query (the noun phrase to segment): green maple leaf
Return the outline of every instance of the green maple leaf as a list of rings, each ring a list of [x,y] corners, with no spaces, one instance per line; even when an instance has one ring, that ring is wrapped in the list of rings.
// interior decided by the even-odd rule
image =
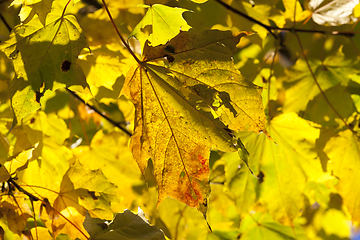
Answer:
[[[286,90],[286,100],[283,107],[284,111],[295,111],[304,110],[310,100],[314,99],[320,92],[319,88],[316,83],[304,60],[299,59],[291,69],[286,70],[287,77],[284,83]],[[346,86],[350,82],[351,76],[358,73],[357,67],[358,63],[358,60],[346,59],[343,53],[340,51],[333,55],[329,56],[322,61],[316,59],[309,62],[315,77],[321,88],[324,91],[339,84]]]
[[[148,40],[150,46],[157,46],[166,43],[180,33],[180,31],[186,31],[191,28],[183,18],[182,14],[188,10],[186,9],[169,7],[164,5],[159,4],[155,4],[150,6],[145,6],[148,10],[143,18],[136,27],[135,27],[130,36],[134,36],[139,40],[141,44],[143,49],[146,42]]]
[[[304,232],[300,228],[298,225],[296,227],[284,226],[277,222],[273,220],[273,218],[267,213],[258,212],[248,216],[244,218],[240,227],[240,230],[242,234],[242,239],[265,239],[264,236],[266,236],[266,239],[284,239],[288,240],[303,239],[307,239]]]
[[[275,220],[291,225],[294,218],[298,216],[299,212],[303,205],[302,195],[308,178],[318,178],[322,173],[322,169],[315,150],[315,141],[319,137],[320,131],[311,126],[306,120],[300,118],[294,112],[277,116],[269,124],[269,131],[276,144],[272,141],[266,138],[264,134],[259,135],[242,133],[239,134],[250,154],[250,159],[253,166],[257,163],[264,176],[259,186],[260,190],[260,202],[265,204]],[[249,177],[242,179],[237,176],[244,173],[240,172],[234,176],[231,184],[241,184],[246,191],[248,185],[253,186],[255,185]],[[244,203],[248,208],[252,204],[246,199],[240,198],[238,207],[240,208]],[[235,195],[240,195],[239,190],[233,187]]]
[[[11,101],[16,120],[20,120],[29,113],[39,108],[41,94],[46,90],[55,90],[62,87],[70,87],[81,91],[88,88],[83,72],[76,62],[78,55],[83,48],[87,46],[85,38],[74,16],[68,15],[62,16],[61,12],[54,11],[47,15],[47,22],[44,27],[36,15],[31,21],[23,25],[19,25],[15,27],[10,35],[10,39],[1,44],[0,48],[9,58],[13,60],[16,76],[10,83],[10,87]]]
[[[248,168],[239,157],[238,153],[225,153],[222,157],[226,163],[225,166],[225,176],[226,180],[225,183],[225,187],[231,191],[235,195],[236,199],[236,204],[239,214],[243,215],[248,213],[254,205],[256,200],[256,192],[253,190],[257,188],[258,179],[252,175]],[[250,164],[250,168],[256,173],[258,172],[258,168],[259,162],[254,158]],[[249,131],[247,135],[252,135]],[[247,137],[244,138],[247,139]]]
[[[240,39],[245,33],[234,35],[230,32],[214,31],[208,31],[200,34],[195,34],[191,32],[183,32],[165,45],[154,48],[149,46],[144,49],[144,61],[133,67],[127,75],[122,92],[131,98],[136,108],[135,131],[131,143],[132,152],[140,168],[144,173],[149,157],[153,161],[156,180],[159,186],[159,202],[168,195],[186,203],[190,206],[200,208],[205,200],[209,193],[208,177],[209,171],[208,160],[211,147],[223,151],[236,151],[232,138],[225,129],[225,125],[234,130],[242,130],[265,131],[264,126],[265,117],[263,112],[260,94],[261,89],[244,79],[234,67],[231,57]],[[169,53],[170,48],[174,54]]]

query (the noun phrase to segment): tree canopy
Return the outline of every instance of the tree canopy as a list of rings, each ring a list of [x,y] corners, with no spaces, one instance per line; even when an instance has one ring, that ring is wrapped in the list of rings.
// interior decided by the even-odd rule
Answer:
[[[360,160],[360,45],[358,19],[360,15],[359,0],[179,0],[13,0],[0,1],[0,154],[0,239],[154,239],[347,239],[355,236],[360,219]]]

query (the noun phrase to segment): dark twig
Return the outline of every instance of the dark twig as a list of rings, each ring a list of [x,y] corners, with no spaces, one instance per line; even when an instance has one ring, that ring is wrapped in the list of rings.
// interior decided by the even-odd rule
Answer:
[[[9,24],[8,24],[6,20],[1,13],[0,11],[0,18],[9,31],[10,33],[12,30],[12,29]]]
[[[53,209],[53,210],[67,221],[75,228],[87,239],[89,239],[89,237],[76,225],[61,213],[60,212],[50,205],[50,203],[44,200],[39,198],[27,191],[15,182],[13,178],[11,178],[7,181],[9,185],[10,184],[13,184],[19,191],[23,193],[29,197],[31,201],[40,201],[43,203],[41,204],[47,205]],[[13,194],[12,195],[12,196],[14,199],[20,210],[21,211],[22,211]],[[48,189],[46,190],[52,191],[54,191],[50,189]],[[29,226],[28,229],[30,229]],[[44,189],[46,189],[45,187]]]
[[[113,125],[118,128],[124,132],[129,136],[131,137],[132,135],[132,133],[128,131],[125,127],[121,126],[120,123],[117,122],[105,115],[99,110],[93,106],[87,103],[79,96],[74,92],[68,89],[66,89],[69,93],[73,95],[74,97],[87,106],[93,110],[98,114],[104,118],[108,121]]]
[[[341,35],[351,37],[360,32],[354,31],[337,31],[333,30],[329,31],[325,30],[303,29],[293,28],[282,28],[275,26],[269,26],[243,13],[229,5],[225,3],[221,0],[214,0],[217,2],[221,5],[225,7],[227,9],[245,18],[246,19],[259,25],[266,29],[267,31],[277,39],[278,38],[274,33],[273,31],[275,30],[293,32],[314,33],[318,33],[336,35]]]
[[[352,129],[347,123],[341,115],[335,108],[331,103],[327,97],[325,93],[322,89],[318,81],[317,80],[315,75],[311,68],[311,67],[307,58],[303,47],[301,42],[300,38],[296,32],[295,31],[295,35],[297,39],[301,52],[309,70],[314,81],[320,92],[324,98],[327,103],[335,114],[340,118],[346,127],[352,131],[353,131]]]
[[[224,7],[229,10],[243,17],[248,20],[257,24],[263,27],[264,28],[277,39],[277,36],[272,32],[273,28],[267,25],[266,25],[259,21],[243,13],[227,4],[220,0],[216,0],[216,2],[217,2]]]
[[[6,182],[13,184],[18,190],[26,195],[34,201],[39,201],[40,199],[27,191],[21,187],[11,178]]]

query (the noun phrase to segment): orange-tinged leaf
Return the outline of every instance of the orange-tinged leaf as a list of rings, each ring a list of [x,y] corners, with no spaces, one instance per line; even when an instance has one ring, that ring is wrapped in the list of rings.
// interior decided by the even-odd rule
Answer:
[[[88,107],[88,106],[83,104],[79,104],[78,107],[78,109],[79,117],[84,120],[87,124],[89,123],[90,119],[92,119],[94,123],[99,127],[103,120],[101,116],[93,110]]]
[[[215,148],[224,151],[236,151],[232,138],[225,130],[227,124],[230,129],[237,130],[248,128],[257,132],[264,130],[264,116],[259,88],[244,79],[234,67],[231,57],[238,42],[244,33],[234,36],[231,32],[213,31],[209,31],[198,34],[183,32],[166,45],[153,48],[147,46],[144,51],[144,61],[131,69],[127,76],[122,92],[130,97],[136,107],[135,131],[131,143],[132,152],[141,170],[145,171],[149,157],[154,163],[154,172],[159,188],[159,202],[168,196],[175,198],[193,207],[201,208],[209,193],[208,177],[209,169],[208,162],[210,149]]]
[[[76,190],[75,192],[74,186],[67,174],[66,176],[65,174],[61,183],[60,190],[54,202],[50,202],[46,207],[46,211],[42,211],[41,217],[48,229],[51,230],[55,237],[62,233],[68,234],[71,238],[76,239],[74,238],[86,239],[82,233],[87,233],[82,224],[85,219],[85,210],[78,202],[78,194]]]

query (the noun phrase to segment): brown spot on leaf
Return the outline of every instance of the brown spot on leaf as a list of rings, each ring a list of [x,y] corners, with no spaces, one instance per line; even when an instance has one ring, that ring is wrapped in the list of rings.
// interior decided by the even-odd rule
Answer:
[[[203,204],[206,208],[207,206],[207,199],[205,198],[203,202]]]
[[[35,99],[37,103],[40,103],[40,100],[41,98],[44,94],[38,91],[36,91],[36,99]]]
[[[169,53],[170,53],[174,54],[175,52],[175,46],[171,45],[167,45],[169,46],[166,46],[164,50]]]
[[[264,180],[264,174],[261,170],[257,176],[259,184],[261,184]]]
[[[71,61],[67,60],[64,60],[61,65],[61,71],[66,72],[68,72],[70,69],[71,65]]]
[[[91,197],[93,200],[98,200],[98,197],[96,196],[94,191],[88,191],[88,193]]]
[[[173,56],[169,55],[165,54],[167,55],[164,55],[164,57],[167,61],[168,59],[169,64],[170,63],[174,62],[175,58]]]

